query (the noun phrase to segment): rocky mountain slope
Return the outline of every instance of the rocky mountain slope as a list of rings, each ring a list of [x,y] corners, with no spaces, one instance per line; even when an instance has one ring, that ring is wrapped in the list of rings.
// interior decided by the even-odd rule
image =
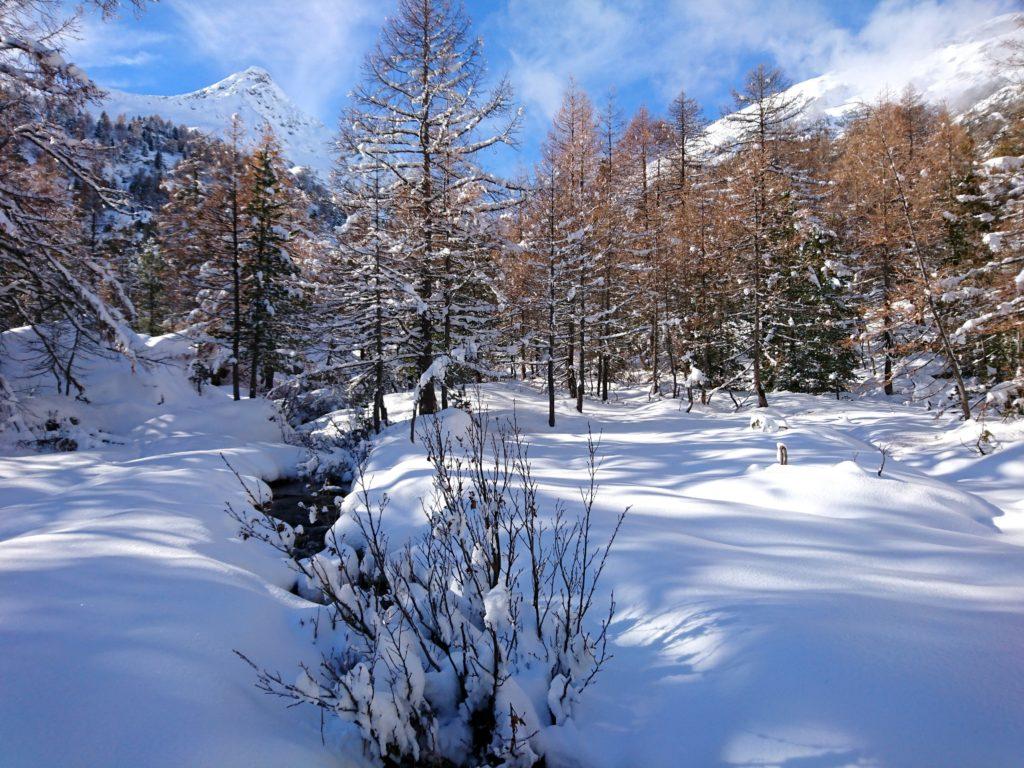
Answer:
[[[217,135],[223,134],[233,114],[240,114],[252,138],[256,138],[266,123],[273,129],[291,162],[312,168],[325,175],[331,166],[330,132],[322,122],[299,109],[277,85],[266,70],[252,66],[205,88],[186,94],[170,96],[143,95],[108,89],[105,100],[94,107],[95,112],[106,111],[112,118],[118,115],[135,116],[159,115],[166,120]]]
[[[806,118],[810,121],[822,118],[838,124],[862,105],[888,95],[898,97],[906,87],[914,88],[929,103],[946,106],[952,113],[974,122],[982,122],[986,113],[1020,104],[1024,93],[1020,85],[1024,72],[1014,73],[1007,64],[1015,46],[1024,46],[1024,12],[1003,15],[972,25],[953,35],[946,44],[924,55],[911,55],[883,61],[866,53],[850,59],[842,67],[792,86],[784,94],[785,100],[794,99],[804,104]],[[735,128],[726,116],[709,126],[709,139],[712,146],[726,146],[735,136]]]

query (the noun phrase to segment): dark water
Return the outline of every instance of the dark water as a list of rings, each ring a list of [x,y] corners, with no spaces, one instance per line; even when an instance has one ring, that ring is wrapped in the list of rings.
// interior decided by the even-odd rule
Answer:
[[[296,536],[295,548],[297,557],[308,557],[324,549],[324,537],[338,517],[338,511],[334,503],[334,498],[346,496],[344,489],[332,488],[325,490],[316,486],[309,486],[304,481],[291,479],[269,483],[273,495],[268,512],[271,516],[287,523],[293,527],[303,526],[304,532]],[[310,507],[315,505],[318,509],[316,522],[310,523]],[[298,505],[304,504],[305,508]]]

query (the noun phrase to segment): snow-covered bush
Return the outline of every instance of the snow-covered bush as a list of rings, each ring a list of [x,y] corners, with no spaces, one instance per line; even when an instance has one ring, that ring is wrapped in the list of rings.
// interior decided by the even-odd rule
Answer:
[[[767,433],[774,433],[788,429],[788,424],[785,419],[779,416],[763,412],[756,412],[751,416],[750,423],[750,429],[756,431]]]
[[[544,728],[570,720],[575,704],[608,658],[606,638],[615,603],[601,621],[590,621],[598,580],[625,513],[614,519],[608,539],[599,544],[593,534],[598,444],[589,438],[589,475],[579,515],[569,517],[561,503],[545,514],[539,507],[526,444],[515,423],[496,425],[485,412],[466,416],[466,435],[454,436],[445,421],[434,416],[426,421],[423,437],[435,475],[432,496],[424,501],[428,530],[414,542],[392,542],[385,528],[387,498],[372,506],[364,484],[350,535],[329,537],[329,549],[298,565],[310,578],[302,593],[318,592],[335,625],[344,628],[347,642],[326,652],[319,669],[304,668],[295,683],[257,667],[260,687],[269,693],[316,705],[356,726],[369,756],[381,765],[526,767],[538,764],[543,757],[538,735]]]

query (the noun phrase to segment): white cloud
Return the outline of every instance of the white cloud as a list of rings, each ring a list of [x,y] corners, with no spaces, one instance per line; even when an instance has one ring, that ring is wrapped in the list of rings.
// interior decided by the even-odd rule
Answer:
[[[107,67],[143,67],[154,62],[158,58],[152,49],[167,42],[171,38],[168,34],[154,31],[134,30],[132,34],[110,34],[110,25],[103,22],[94,16],[84,16],[79,20],[76,30],[66,41],[69,54],[76,64],[88,70],[100,69]]]
[[[894,92],[901,90],[920,70],[929,53],[942,46],[961,39],[965,31],[1005,12],[1022,10],[1020,3],[1002,0],[884,0],[861,30],[838,41],[829,54],[825,67],[843,72],[844,80],[862,91],[876,93],[888,87]]]
[[[768,3],[757,0],[563,0],[509,0],[508,7],[487,22],[490,27],[500,31],[512,54],[514,84],[536,119],[548,120],[557,107],[561,91],[570,74],[596,95],[615,84],[624,92],[636,86],[666,102],[682,87],[698,99],[710,100],[738,84],[752,57],[775,61],[796,81],[835,69],[859,72],[867,83],[872,78],[893,81],[924,53],[947,42],[959,31],[1004,12],[1021,9],[1020,0],[882,0],[860,30],[847,30],[835,19],[835,6],[825,0],[778,0]]]

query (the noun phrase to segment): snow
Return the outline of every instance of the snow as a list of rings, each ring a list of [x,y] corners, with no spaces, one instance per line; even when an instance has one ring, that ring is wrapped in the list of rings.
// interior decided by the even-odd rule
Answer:
[[[1007,43],[1024,41],[1024,30],[1019,23],[1024,17],[1022,13],[1009,13],[962,28],[941,47],[930,51],[917,51],[909,43],[904,54],[883,60],[870,53],[862,57],[844,61],[838,69],[796,84],[783,92],[783,101],[795,100],[806,105],[805,121],[809,122],[821,118],[839,123],[866,104],[876,101],[882,96],[897,97],[908,87],[916,89],[927,103],[947,106],[953,115],[963,114],[1014,84],[1013,75],[1004,63],[1008,54]],[[736,137],[736,129],[725,116],[708,127],[708,142],[713,147],[728,146]]]
[[[249,139],[254,142],[259,138],[265,124],[269,124],[283,147],[285,156],[293,163],[314,169],[326,179],[332,164],[332,136],[323,123],[299,109],[276,84],[268,72],[258,67],[249,67],[199,91],[173,96],[153,96],[108,89],[104,98],[90,108],[97,114],[105,110],[113,120],[119,115],[138,116],[158,115],[167,120],[222,137],[229,128],[232,115],[238,114],[244,122]]]
[[[269,480],[292,473],[300,454],[281,442],[281,429],[265,401],[234,403],[218,389],[201,398],[189,389],[185,373],[176,362],[181,343],[171,336],[147,341],[148,356],[161,362],[133,373],[124,359],[91,359],[84,372],[90,404],[49,394],[45,381],[24,376],[23,329],[4,334],[3,372],[34,414],[58,408],[79,418],[83,432],[95,434],[94,447],[70,453],[0,455],[0,749],[0,763],[7,768],[26,766],[338,765],[321,744],[316,713],[285,710],[252,687],[252,670],[232,654],[235,648],[283,666],[292,666],[310,647],[298,621],[311,615],[310,605],[287,591],[295,578],[274,551],[236,537],[236,526],[224,512],[225,501],[240,506],[245,496],[220,455],[244,476]]]
[[[751,430],[751,411],[736,412],[722,395],[686,414],[678,402],[621,389],[610,404],[588,403],[582,416],[567,399],[558,401],[558,427],[547,428],[545,396],[525,386],[487,385],[480,401],[496,417],[514,413],[528,439],[543,510],[561,498],[573,513],[585,473],[587,426],[601,435],[601,487],[594,513],[599,541],[625,505],[631,507],[597,593],[602,603],[613,590],[618,612],[609,637],[613,657],[592,687],[537,738],[552,765],[677,767],[681,758],[696,766],[1013,765],[1024,750],[1024,439],[1021,423],[966,424],[877,396],[855,400],[771,394],[770,420],[784,429],[789,465],[776,463],[777,432]],[[132,373],[120,359],[90,361],[86,371],[91,403],[75,403],[48,393],[44,381],[24,377],[17,330],[6,337],[3,375],[33,409],[70,411],[99,439],[88,450],[56,454],[14,453],[0,457],[0,681],[0,765],[311,766],[361,764],[352,742],[320,741],[318,713],[310,707],[290,709],[255,690],[253,671],[233,656],[234,649],[301,682],[298,662],[317,662],[307,625],[314,606],[289,591],[295,576],[267,546],[237,539],[223,503],[243,504],[243,493],[220,456],[255,483],[289,475],[304,457],[282,441],[282,428],[265,402],[232,402],[217,388],[199,398],[176,365],[185,351],[172,336],[145,341],[149,355],[166,363]],[[365,474],[370,499],[389,494],[386,524],[398,543],[423,528],[422,500],[429,491],[431,468],[403,422],[378,437]],[[496,627],[509,622],[509,593],[497,589],[486,597],[486,621]],[[985,427],[993,432],[1000,449],[983,458],[971,447]],[[388,411],[406,419],[410,398],[392,395]],[[446,412],[446,429],[465,430],[465,414]],[[519,711],[528,693],[510,684]],[[541,691],[559,707],[559,692]]]
[[[981,459],[958,423],[916,407],[895,405],[881,397],[848,402],[826,397],[771,395],[774,418],[787,422],[788,467],[776,464],[776,435],[751,431],[749,412],[732,413],[728,400],[685,414],[676,401],[647,402],[647,398],[622,392],[616,405],[587,404],[588,414],[574,414],[571,401],[559,401],[558,427],[547,429],[544,397],[524,387],[490,385],[483,390],[483,403],[498,417],[514,413],[532,442],[530,453],[544,509],[557,497],[578,504],[588,424],[602,435],[602,488],[596,510],[603,534],[621,508],[632,504],[599,593],[614,591],[618,612],[611,636],[613,660],[575,707],[574,721],[542,734],[551,765],[676,767],[681,753],[692,765],[1011,765],[1024,748],[1024,658],[1017,651],[1024,626],[1024,449],[1024,426],[1003,425],[1004,448]],[[390,526],[400,539],[422,526],[420,500],[429,488],[429,466],[407,438],[407,425],[396,425],[379,440],[367,471],[371,495],[389,493]],[[881,476],[881,445],[888,453]]]

